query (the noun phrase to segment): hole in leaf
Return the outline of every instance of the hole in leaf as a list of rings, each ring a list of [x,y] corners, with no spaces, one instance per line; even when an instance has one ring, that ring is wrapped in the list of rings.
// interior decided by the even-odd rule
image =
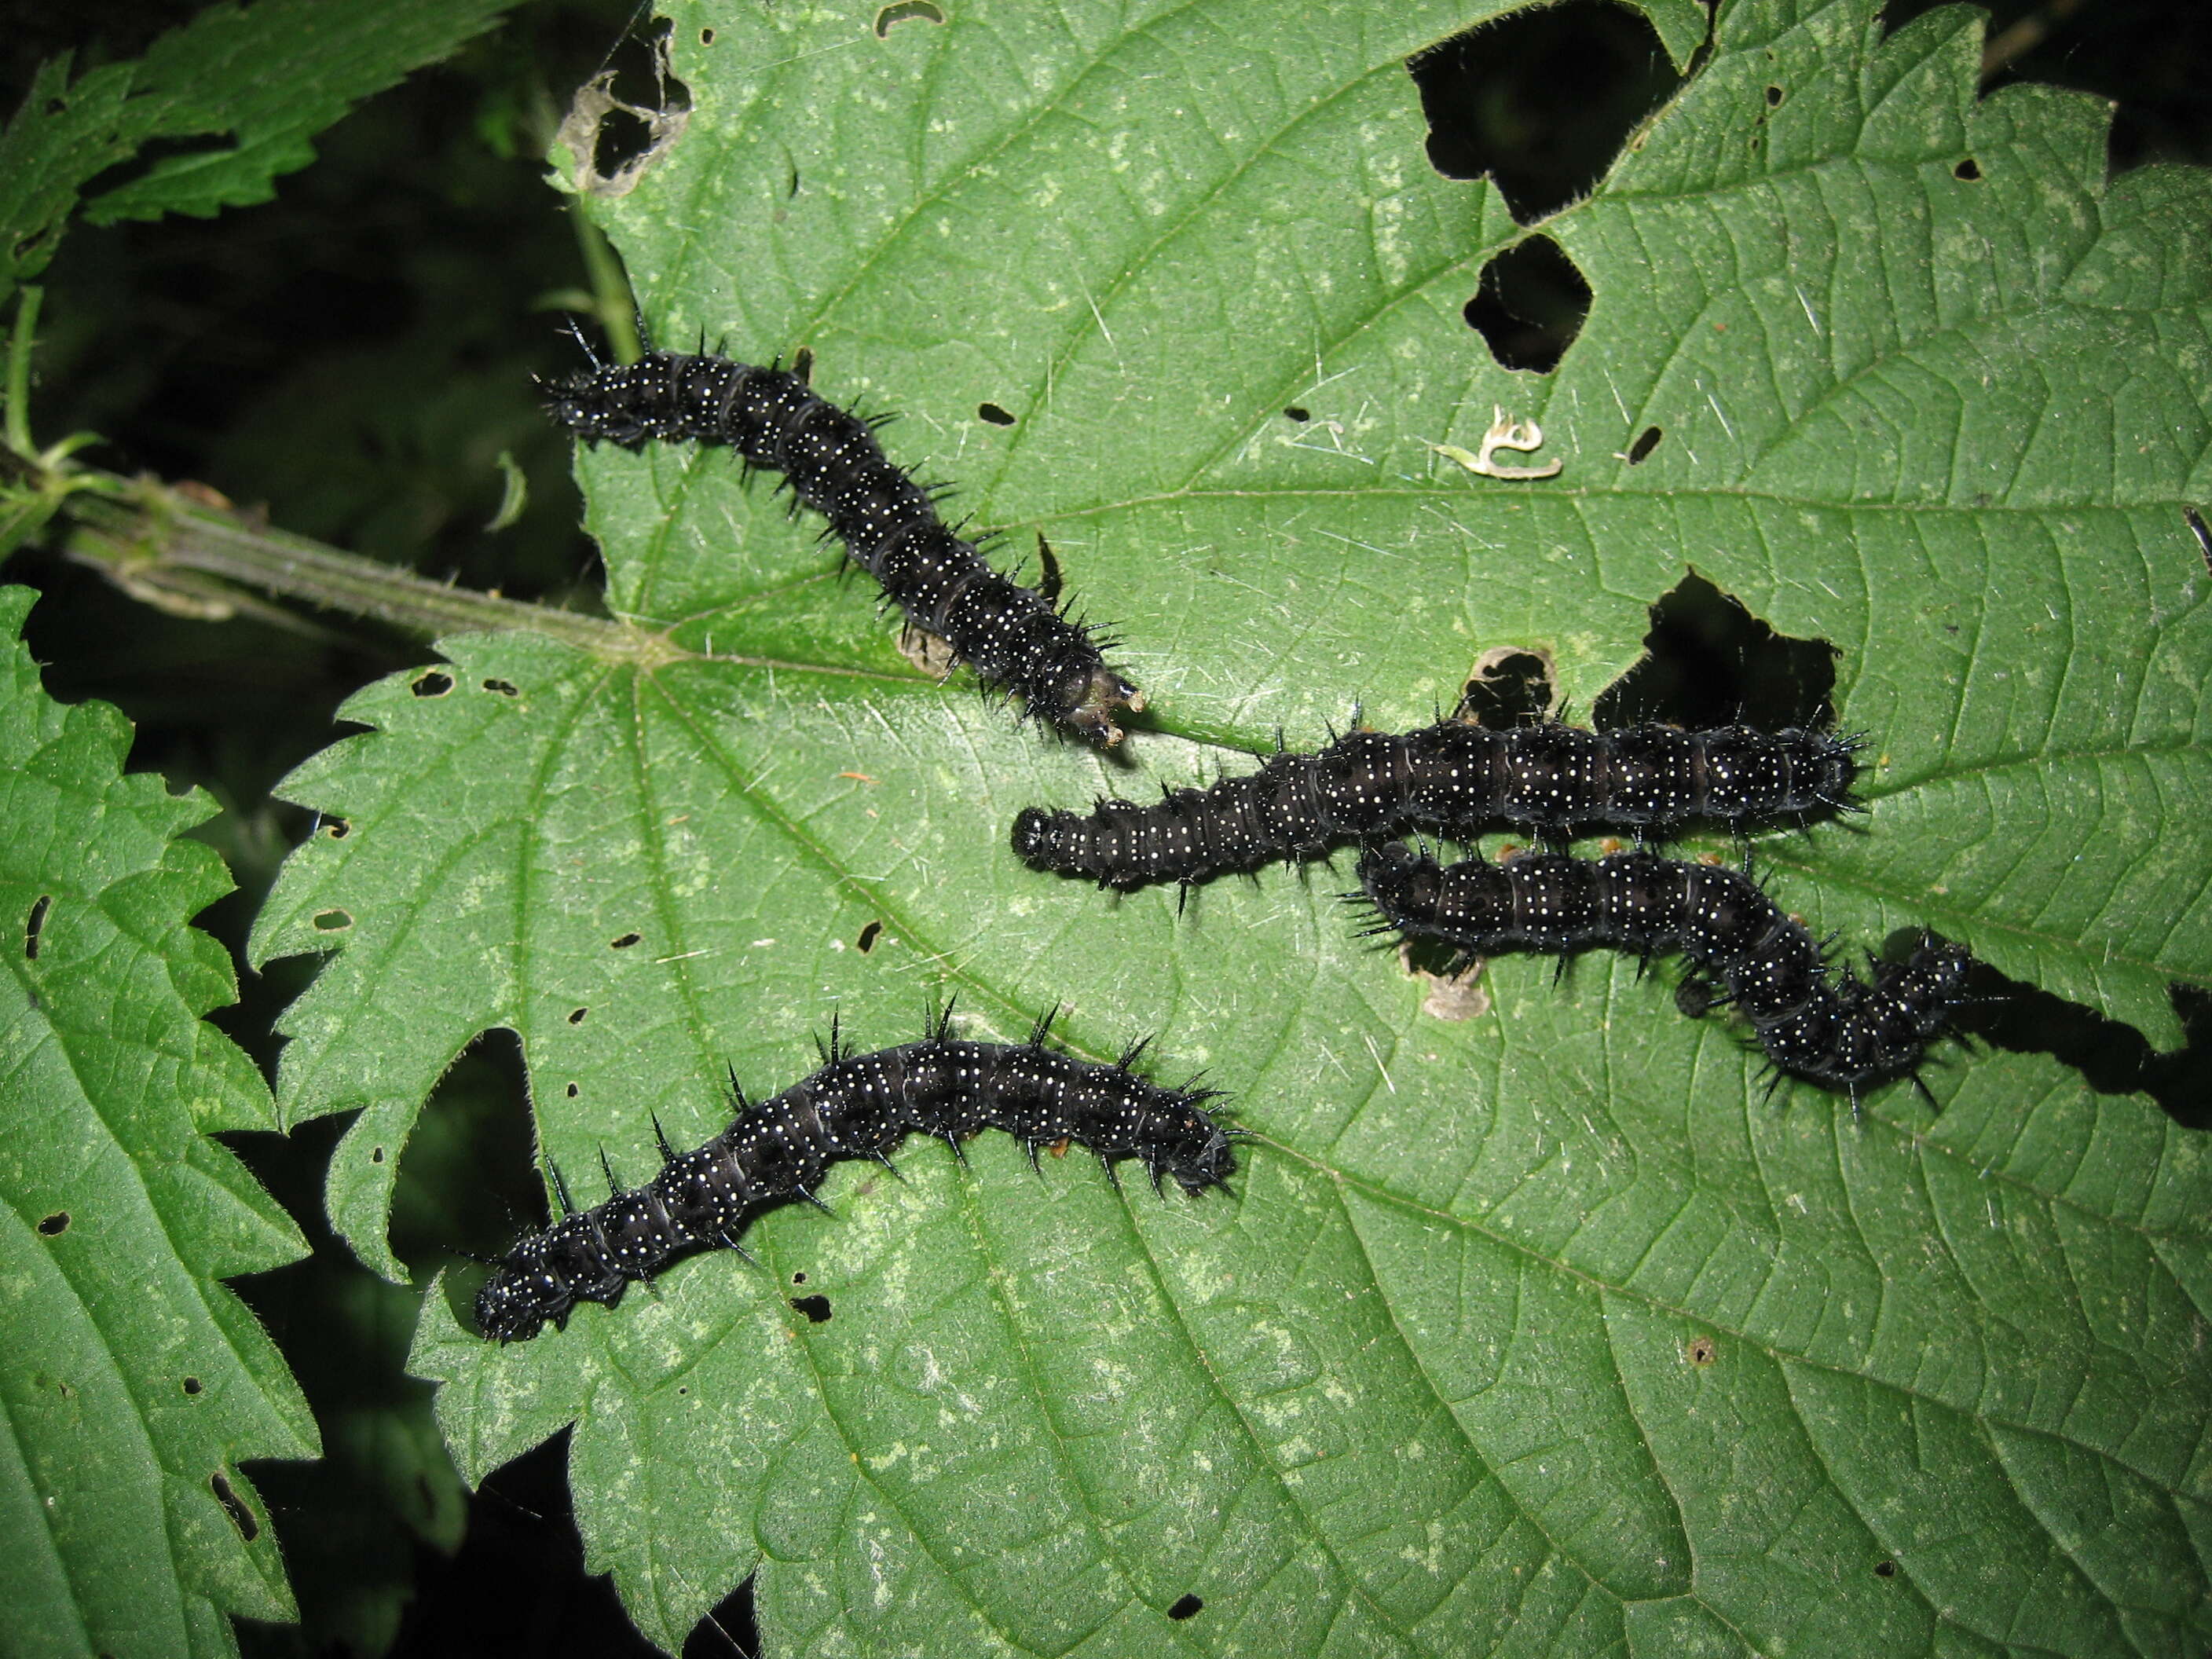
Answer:
[[[1590,306],[1591,290],[1580,272],[1552,238],[1534,235],[1493,257],[1485,266],[1478,293],[1464,307],[1465,319],[1484,338],[1495,359],[1504,368],[1551,373],[1577,335]]]
[[[1765,98],[1769,109],[1778,107],[1783,103],[1785,95],[1784,88],[1778,85],[1770,84],[1765,89]]]
[[[43,1237],[51,1237],[58,1236],[67,1230],[72,1218],[66,1210],[53,1212],[43,1217],[36,1224],[36,1230]]]
[[[803,1270],[797,1270],[792,1274],[792,1281],[794,1285],[805,1285],[807,1281],[807,1273]]]
[[[373,1165],[380,1165],[386,1161],[386,1152],[383,1146],[378,1146],[372,1148],[369,1160]]]
[[[1194,1594],[1186,1593],[1176,1600],[1167,1610],[1167,1616],[1173,1620],[1186,1620],[1195,1615],[1205,1605],[1201,1598]]]
[[[641,942],[641,935],[635,932],[629,932],[610,941],[610,948],[618,950],[629,949]]]
[[[1629,465],[1641,465],[1657,447],[1663,435],[1662,428],[1656,425],[1645,428],[1638,436],[1626,454],[1625,459]]]
[[[1302,406],[1291,405],[1285,407],[1283,411],[1284,416],[1295,422],[1304,423],[1309,422],[1312,418],[1310,410]]]
[[[811,348],[802,346],[794,353],[789,372],[803,384],[811,384],[811,374],[814,362],[814,355]],[[793,192],[796,191],[795,178]]]
[[[882,923],[877,921],[872,921],[864,926],[856,941],[856,948],[864,954],[871,951],[882,932]]]
[[[1717,1346],[1710,1336],[1700,1336],[1692,1340],[1686,1345],[1685,1352],[1688,1363],[1697,1367],[1706,1367],[1713,1364],[1717,1356]]]
[[[793,1309],[805,1314],[811,1322],[818,1324],[829,1322],[833,1316],[830,1299],[825,1296],[817,1293],[790,1299],[790,1304]]]
[[[312,920],[312,925],[317,931],[330,933],[344,931],[353,925],[354,919],[349,913],[342,908],[331,908],[316,914]]]
[[[1016,417],[1003,407],[993,402],[985,401],[978,405],[978,417],[988,423],[1008,428],[1016,423]]]
[[[1502,647],[1485,654],[1465,685],[1458,712],[1486,726],[1504,728],[1522,725],[1544,716],[1556,698],[1551,663],[1541,654],[1511,647]]]
[[[669,69],[674,25],[662,19],[650,30],[628,29],[592,78],[577,90],[559,128],[561,143],[583,161],[576,183],[592,193],[613,196],[627,194],[647,169],[678,140],[687,127],[691,105],[688,88]]]
[[[39,956],[43,928],[51,907],[51,895],[40,895],[31,906],[26,923],[24,952],[26,959],[35,961]]]
[[[1876,1564],[1874,1570],[1876,1576],[1884,1578],[1890,1578],[1895,1577],[1898,1571],[1897,1565],[1892,1560],[1886,1559]]]
[[[652,126],[640,113],[617,104],[605,110],[599,118],[593,149],[593,167],[601,177],[615,177],[650,150],[653,137]]]
[[[210,1486],[214,1494],[244,1540],[250,1543],[257,1540],[260,1529],[258,1522],[245,1503],[237,1496],[222,1473],[218,1472],[211,1476]]]
[[[568,1098],[577,1098],[580,1092],[579,1085],[572,1081],[566,1085],[565,1092]]]
[[[2084,4],[2079,0],[1998,0],[1989,7],[1979,90],[1983,99],[2017,82],[2033,82],[2096,94],[2118,104],[2111,118],[2106,157],[2112,175],[2160,160],[2202,165],[2207,157],[2203,66],[2212,52],[2212,9],[2200,4]],[[1880,11],[1885,33],[1892,34],[1943,3],[1946,0],[1886,0]]]
[[[878,12],[874,23],[874,32],[879,39],[885,38],[890,30],[900,23],[909,21],[921,21],[940,25],[945,21],[945,14],[939,7],[930,0],[897,0],[896,3],[884,6]]]
[[[188,1396],[197,1396],[202,1393],[203,1386],[200,1380],[197,1376],[188,1376],[182,1379],[182,1392]]]
[[[1595,699],[1594,723],[1611,728],[1656,720],[1697,729],[1741,721],[1766,731],[1790,726],[1817,728],[1832,724],[1835,652],[1826,641],[1783,636],[1694,570],[1650,610],[1651,626],[1644,639],[1645,656]]]
[[[344,839],[350,834],[351,829],[349,822],[342,818],[334,818],[327,821],[323,833],[331,840],[337,841]]]
[[[1953,170],[1954,178],[1967,183],[1979,181],[1984,176],[1975,158],[1969,156],[1960,161]]]
[[[520,1232],[542,1224],[543,1193],[532,1159],[536,1139],[532,1125],[531,1094],[519,1041],[509,1030],[494,1029],[478,1034],[437,1085],[403,1148],[389,1153],[396,1163],[389,1240],[394,1251],[411,1266],[434,1265],[459,1252],[495,1257],[503,1255]]]
[[[447,695],[453,689],[454,682],[451,675],[435,669],[425,672],[412,683],[411,689],[416,697],[440,697]]]
[[[510,682],[497,678],[486,678],[483,683],[483,688],[486,690],[512,697],[519,696],[518,689]]]
[[[1420,1010],[1425,1016],[1447,1023],[1462,1023],[1488,1013],[1492,1003],[1480,981],[1485,964],[1480,960],[1461,962],[1458,952],[1435,941],[1404,940],[1398,951],[1400,966],[1408,977],[1426,983]]]
[[[567,1017],[568,1023],[573,1025],[581,1024],[588,1014],[588,1007],[579,1007],[573,1010]]]
[[[1049,604],[1057,603],[1063,589],[1063,574],[1055,554],[1042,533],[1039,532],[1036,537],[1040,575],[1036,592]]]
[[[1408,61],[1430,131],[1426,149],[1431,165],[1448,179],[1492,178],[1516,221],[1526,223],[1546,216],[1593,189],[1634,130],[1680,83],[1656,33],[1644,16],[1602,0],[1565,0],[1565,3],[1531,8],[1447,40]]]
[[[2017,1053],[2046,1054],[2079,1073],[2089,1089],[2104,1095],[2145,1094],[2185,1128],[2212,1129],[2212,995],[2191,987],[2169,983],[2168,995],[2183,1028],[2184,1043],[2172,1051],[2154,1050],[2139,1029],[2002,975],[1986,964],[1978,963],[1967,984],[1968,1002],[1953,1013],[1954,1024],[1998,1048]]]
[[[699,33],[699,40],[702,46],[712,46],[715,39],[715,30],[711,27],[702,27]]]
[[[1462,960],[1463,953],[1453,946],[1431,939],[1401,940],[1398,954],[1400,965],[1407,978],[1440,983],[1459,981],[1467,965]],[[1471,981],[1462,988],[1473,992]]]

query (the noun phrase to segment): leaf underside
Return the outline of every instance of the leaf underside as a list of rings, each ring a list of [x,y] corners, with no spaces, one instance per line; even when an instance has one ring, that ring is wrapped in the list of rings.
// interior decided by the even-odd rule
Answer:
[[[726,1121],[725,1061],[757,1091],[795,1081],[833,1010],[865,1045],[913,1037],[927,999],[957,993],[969,1033],[1015,1038],[1055,1002],[1071,1044],[1102,1059],[1148,1031],[1168,1081],[1202,1069],[1255,1133],[1232,1193],[1169,1199],[987,1139],[833,1177],[830,1216],[783,1210],[748,1230],[758,1268],[717,1255],[525,1346],[483,1344],[434,1296],[413,1358],[471,1480],[570,1423],[580,1525],[645,1632],[666,1647],[750,1570],[770,1652],[2176,1651],[2206,1634],[2205,1154],[2140,1097],[2101,1097],[2045,1056],[1961,1053],[1865,1104],[1764,1085],[1724,1018],[1681,1018],[1668,969],[1511,958],[1486,968],[1486,1012],[1443,1020],[1394,951],[1354,938],[1343,865],[1116,898],[1023,869],[1005,846],[1019,807],[1195,781],[1363,712],[1384,730],[1425,723],[1497,647],[1539,652],[1578,709],[1638,658],[1650,604],[1696,570],[1783,632],[1834,647],[1840,724],[1872,737],[1866,818],[1756,842],[1785,904],[1852,945],[1930,925],[2020,979],[2176,1042],[2170,985],[2212,986],[2205,566],[2182,508],[2208,496],[2206,179],[2172,168],[2106,179],[2102,106],[2033,86],[1976,101],[1978,15],[1947,9],[1886,38],[1868,3],[1723,6],[1711,55],[1593,194],[1543,224],[1594,290],[1583,331],[1550,375],[1501,370],[1461,315],[1489,257],[1525,236],[1492,188],[1436,175],[1404,59],[1481,9],[974,7],[873,32],[874,11],[669,6],[691,119],[622,196],[592,199],[660,340],[812,363],[827,396],[902,416],[884,441],[1024,556],[1044,536],[1081,607],[1112,625],[1155,720],[1109,760],[1046,738],[907,662],[866,588],[726,453],[665,447],[580,458],[615,609],[676,647],[652,668],[529,637],[446,641],[447,665],[371,687],[344,711],[368,728],[304,767],[286,792],[325,816],[270,899],[255,953],[331,952],[288,1022],[280,1102],[291,1118],[360,1108],[331,1175],[332,1216],[381,1268],[391,1177],[430,1085],[481,1030],[520,1035],[548,1161],[633,1180]],[[1497,412],[1541,424],[1551,480],[1482,479],[1431,447],[1477,451]]]

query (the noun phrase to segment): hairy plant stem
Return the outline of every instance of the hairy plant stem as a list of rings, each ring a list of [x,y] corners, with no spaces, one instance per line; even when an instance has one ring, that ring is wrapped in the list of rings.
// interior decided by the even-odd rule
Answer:
[[[210,618],[267,609],[248,594],[232,592],[229,583],[378,620],[428,635],[471,632],[529,631],[549,636],[602,658],[654,668],[692,654],[663,636],[623,620],[601,618],[434,582],[395,567],[247,521],[238,514],[155,480],[80,472],[62,510],[76,523],[66,549],[69,556],[99,569],[134,597],[182,614]]]

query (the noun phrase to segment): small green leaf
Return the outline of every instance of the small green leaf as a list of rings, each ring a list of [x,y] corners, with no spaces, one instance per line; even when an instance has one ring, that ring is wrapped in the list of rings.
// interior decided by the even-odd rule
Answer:
[[[220,1279],[280,1266],[305,1250],[291,1221],[208,1130],[273,1127],[273,1104],[248,1058],[198,1015],[235,997],[228,955],[188,919],[230,889],[216,854],[178,833],[212,811],[204,796],[170,797],[152,775],[123,776],[130,729],[106,704],[62,708],[46,698],[16,634],[33,594],[0,588],[6,659],[0,673],[0,909],[12,985],[0,1048],[6,1079],[0,1175],[9,1224],[0,1232],[0,1390],[6,1397],[8,1549],[0,1553],[0,1649],[157,1656],[234,1653],[229,1615],[286,1619],[293,1606],[267,1510],[240,1467],[247,1459],[314,1457],[317,1435],[295,1385],[258,1323]]]
[[[2206,569],[2183,509],[2212,492],[2208,179],[2172,168],[2106,179],[2100,106],[2033,86],[1978,100],[1978,18],[1951,8],[1885,37],[1873,3],[1723,5],[1709,58],[1593,193],[1542,224],[1594,290],[1587,323],[1552,374],[1503,370],[1462,319],[1489,258],[1527,238],[1492,188],[1437,177],[1404,58],[1475,18],[1468,10],[1220,3],[1151,9],[967,6],[876,35],[868,14],[673,4],[672,50],[693,115],[620,198],[592,198],[662,341],[812,362],[825,396],[902,414],[884,441],[1024,554],[1046,537],[1079,605],[1113,625],[1157,722],[1108,759],[1048,741],[907,663],[864,589],[723,452],[602,450],[580,459],[617,616],[666,635],[665,661],[520,637],[448,640],[446,663],[368,689],[344,712],[368,729],[310,762],[286,792],[326,815],[269,901],[255,952],[330,954],[286,1023],[286,1114],[363,1109],[333,1167],[331,1212],[365,1259],[397,1271],[383,1237],[392,1172],[431,1084],[488,1027],[521,1037],[544,1156],[582,1187],[603,1151],[629,1181],[726,1122],[725,1061],[758,1092],[795,1081],[833,1010],[863,1044],[911,1038],[927,994],[957,990],[971,1032],[1012,1038],[1056,1002],[1073,1045],[1101,1058],[1145,1032],[1170,1081],[1204,1067],[1255,1133],[1231,1193],[1164,1200],[987,1138],[832,1178],[830,1217],[787,1209],[747,1229],[758,1266],[712,1255],[532,1343],[493,1348],[432,1297],[412,1357],[471,1480],[570,1424],[580,1525],[646,1633],[667,1647],[749,1570],[776,1651],[1405,1652],[2180,1650],[2206,1636],[2208,1166],[2203,1140],[2039,1054],[1945,1052],[1926,1081],[1850,1103],[1801,1087],[1771,1098],[1724,1021],[1681,1018],[1667,975],[1610,959],[1492,963],[1481,1015],[1441,1020],[1392,951],[1358,940],[1326,869],[1116,898],[1020,868],[1005,842],[1018,809],[1192,782],[1364,709],[1384,730],[1428,721],[1497,647],[1540,653],[1579,709],[1639,656],[1650,605],[1696,570],[1788,634],[1834,646],[1842,724],[1871,737],[1867,817],[1755,842],[1784,902],[1853,945],[1930,925],[2016,975],[2174,1044],[2173,984],[2212,988]],[[1468,471],[1500,417],[1541,426],[1540,480]]]
[[[204,142],[154,161],[139,177],[106,187],[84,205],[85,218],[96,224],[177,212],[201,216],[270,199],[275,179],[313,160],[312,139],[362,100],[452,51],[489,26],[515,0],[358,0],[337,7],[310,0],[261,0],[250,9],[220,3],[158,40],[142,60],[103,65],[71,82],[67,56],[41,64],[31,90],[0,137],[0,295],[45,267],[87,184],[156,140]]]

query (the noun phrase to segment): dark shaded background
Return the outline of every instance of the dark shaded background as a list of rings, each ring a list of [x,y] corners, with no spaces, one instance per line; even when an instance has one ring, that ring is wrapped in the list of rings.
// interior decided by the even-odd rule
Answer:
[[[572,89],[611,59],[643,71],[628,0],[538,0],[459,55],[368,104],[318,141],[318,164],[280,180],[276,201],[214,218],[71,230],[47,273],[33,416],[41,443],[83,428],[103,434],[92,464],[206,483],[283,527],[475,587],[592,608],[601,577],[568,472],[567,444],[538,416],[531,378],[574,366],[556,298],[587,283],[575,230],[538,159]],[[247,1652],[349,1654],[347,1607],[367,1586],[418,1586],[398,1653],[645,1654],[605,1581],[583,1577],[558,1443],[508,1467],[470,1502],[466,1543],[453,1559],[412,1541],[367,1467],[343,1468],[332,1425],[428,1393],[398,1374],[413,1303],[357,1268],[321,1224],[320,1172],[340,1126],[318,1122],[290,1139],[240,1137],[240,1149],[319,1243],[313,1261],[240,1285],[283,1346],[334,1445],[331,1464],[257,1468],[303,1602],[303,1630],[244,1629]],[[307,815],[269,799],[272,784],[333,736],[332,714],[351,690],[428,656],[422,643],[344,616],[300,614],[295,625],[182,621],[133,601],[49,549],[19,554],[3,576],[43,590],[26,631],[55,696],[114,702],[137,726],[131,764],[210,791],[225,811],[200,834],[222,851],[241,890],[202,918],[234,951]],[[1438,169],[1455,178],[1492,173],[1524,223],[1588,191],[1628,133],[1675,82],[1643,20],[1600,0],[1572,0],[1489,26],[1424,57],[1415,70]],[[2212,6],[2192,0],[1996,5],[1990,38],[2015,47],[1995,80],[2040,79],[2117,97],[2113,165],[2212,161]],[[393,1243],[419,1271],[459,1247],[494,1251],[534,1206],[519,1055],[501,1035],[483,1041],[443,1087],[408,1158]],[[1537,238],[1471,281],[1466,314],[1482,346],[1519,368],[1556,363],[1589,304],[1572,267]],[[40,58],[74,51],[80,68],[136,54],[198,6],[132,0],[69,7],[0,3],[0,105],[12,111]],[[285,963],[264,979],[241,969],[242,1002],[216,1018],[268,1067],[273,1019],[311,970]],[[1691,608],[1678,622],[1704,680],[1733,672],[1716,623]],[[749,1651],[750,1608],[733,1596],[686,1653]],[[491,533],[505,450],[527,473],[530,507],[514,526]],[[502,1198],[475,1195],[486,1167],[517,1176]],[[1892,23],[1930,7],[1898,0]]]

